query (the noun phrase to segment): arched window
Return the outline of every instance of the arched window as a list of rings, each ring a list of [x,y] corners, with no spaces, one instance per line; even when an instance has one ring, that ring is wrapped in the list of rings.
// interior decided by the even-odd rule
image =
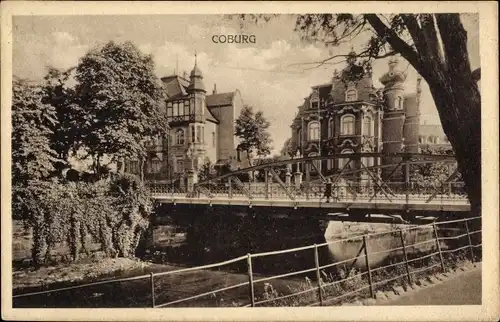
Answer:
[[[429,144],[430,142],[431,144],[434,143],[434,137],[433,136],[429,136],[427,140]]]
[[[403,108],[403,97],[399,96],[396,98],[395,109],[397,109],[402,110]]]
[[[373,136],[373,126],[372,117],[368,115],[365,115],[363,119],[363,135],[368,136]]]
[[[423,136],[419,136],[419,143],[425,143],[425,138]]]
[[[345,165],[349,162],[349,158],[340,158],[338,164],[338,168],[339,170],[343,169]],[[345,149],[341,151],[341,154],[351,154],[355,152],[351,149]]]
[[[435,137],[435,143],[438,144],[440,143],[440,137]]]
[[[308,124],[309,132],[309,140],[319,140],[320,136],[320,132],[319,134],[320,129],[319,122],[317,121],[313,121]]]
[[[216,147],[216,132],[212,132],[212,143],[213,147]]]
[[[328,133],[330,138],[334,137],[334,120],[335,122],[334,118],[330,118],[328,122]]]
[[[302,145],[302,138],[303,140],[302,135],[302,131],[301,128],[298,132],[298,144],[301,145]]]
[[[341,117],[341,135],[353,135],[355,132],[355,116],[351,114],[347,114]]]
[[[185,139],[185,134],[183,129],[178,129],[176,132],[175,136],[176,140],[176,144],[179,145],[184,145]]]

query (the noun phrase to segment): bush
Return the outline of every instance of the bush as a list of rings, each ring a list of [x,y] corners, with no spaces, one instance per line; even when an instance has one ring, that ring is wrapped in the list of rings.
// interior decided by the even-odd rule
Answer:
[[[77,260],[81,254],[88,254],[87,236],[90,235],[95,242],[100,243],[107,257],[133,257],[142,233],[149,227],[149,217],[152,212],[153,205],[152,200],[147,189],[136,177],[128,175],[120,175],[115,178],[100,180],[94,183],[82,182],[36,181],[31,182],[24,188],[18,188],[16,192],[17,199],[15,209],[23,214],[23,218],[26,225],[33,228],[33,238],[32,259],[35,266],[45,263],[50,259],[52,250],[57,243],[66,242],[69,247],[72,260]]]

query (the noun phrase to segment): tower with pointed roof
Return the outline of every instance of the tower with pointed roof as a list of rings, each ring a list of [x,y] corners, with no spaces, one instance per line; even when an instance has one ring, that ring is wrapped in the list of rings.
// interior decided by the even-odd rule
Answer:
[[[399,60],[396,56],[391,58],[388,64],[390,69],[378,79],[384,86],[383,92],[384,102],[384,113],[382,129],[382,152],[387,153],[400,153],[405,151],[404,132],[405,117],[404,102],[404,86],[407,76],[406,71],[401,68],[399,64]],[[385,178],[392,174],[392,177],[398,179],[403,175],[400,169],[393,173],[392,168],[384,168],[382,172],[382,177]],[[396,164],[400,162],[400,158],[387,158],[382,161],[386,164]]]

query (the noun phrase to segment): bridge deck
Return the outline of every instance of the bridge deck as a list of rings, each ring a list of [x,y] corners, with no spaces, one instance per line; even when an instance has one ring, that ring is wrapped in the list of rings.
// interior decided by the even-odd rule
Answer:
[[[309,198],[302,196],[298,196],[293,200],[289,198],[274,196],[270,200],[263,197],[255,197],[250,199],[248,196],[234,195],[230,198],[227,194],[221,195],[188,197],[186,194],[171,194],[154,193],[153,198],[162,203],[204,205],[214,205],[260,207],[304,208],[312,208],[316,209],[320,208],[342,210],[348,209],[367,210],[374,211],[378,210],[382,211],[393,210],[428,211],[465,212],[470,211],[470,205],[467,198],[459,197],[452,197],[445,195],[439,195],[434,199],[428,202],[427,201],[428,196],[410,196],[407,204],[405,195],[397,195],[390,199],[386,198],[375,198],[371,201],[369,196],[359,196],[355,198],[343,198],[339,200],[331,200],[328,204],[325,199],[313,196]]]

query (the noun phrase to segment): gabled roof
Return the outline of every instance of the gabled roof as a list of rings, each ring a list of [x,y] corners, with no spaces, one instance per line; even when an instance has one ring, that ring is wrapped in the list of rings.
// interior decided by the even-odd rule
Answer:
[[[189,82],[183,78],[177,75],[172,75],[170,76],[162,77],[161,80],[163,82],[164,86],[168,99],[172,99],[181,96],[187,95],[187,87],[189,86]]]
[[[229,93],[224,93],[208,95],[206,97],[206,104],[208,107],[223,106],[232,105],[235,92],[227,92]]]

